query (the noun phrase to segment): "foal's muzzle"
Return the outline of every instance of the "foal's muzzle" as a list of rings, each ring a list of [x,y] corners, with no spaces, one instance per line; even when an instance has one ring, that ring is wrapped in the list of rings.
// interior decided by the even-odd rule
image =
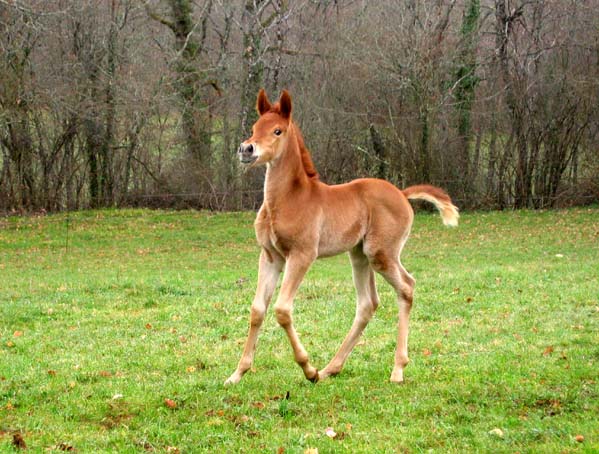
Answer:
[[[257,148],[252,144],[244,144],[242,143],[239,148],[238,151],[239,158],[242,163],[247,164],[253,163],[258,158],[255,154]]]

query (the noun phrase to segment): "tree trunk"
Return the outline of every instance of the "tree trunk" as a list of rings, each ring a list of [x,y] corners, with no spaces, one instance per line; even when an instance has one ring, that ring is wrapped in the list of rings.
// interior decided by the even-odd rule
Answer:
[[[470,155],[470,145],[472,132],[471,117],[472,106],[474,101],[476,86],[479,80],[475,74],[477,65],[476,56],[476,51],[478,40],[478,23],[480,15],[480,0],[469,0],[465,8],[461,29],[461,47],[458,58],[458,69],[456,75],[456,85],[455,92],[457,116],[458,146],[456,163],[457,167],[455,174],[460,181],[465,194],[471,193],[472,179],[470,174],[473,170]]]
[[[161,17],[146,6],[148,12],[151,17],[169,28],[175,36],[175,49],[178,55],[174,68],[176,75],[175,88],[179,96],[183,131],[188,155],[194,158],[200,165],[201,169],[207,170],[211,156],[211,133],[207,105],[202,95],[207,83],[200,69],[201,65],[200,57],[203,51],[207,30],[207,20],[212,7],[212,0],[205,3],[199,23],[195,23],[193,17],[193,4],[191,0],[168,0],[171,19]]]
[[[107,61],[105,91],[105,118],[104,135],[100,152],[101,169],[100,180],[100,188],[102,195],[104,206],[111,206],[114,202],[114,195],[113,156],[115,121],[116,111],[114,91],[115,85],[115,77],[117,65],[117,39],[118,31],[116,21],[116,5],[115,0],[111,0],[111,22],[108,35],[107,50]]]
[[[261,7],[265,1],[246,0],[241,20],[241,25],[243,32],[243,64],[241,92],[241,109],[239,117],[239,136],[240,140],[244,140],[251,135],[251,128],[258,118],[255,106],[255,100],[259,89],[263,87],[263,80],[264,66],[262,42],[262,26],[259,15]]]

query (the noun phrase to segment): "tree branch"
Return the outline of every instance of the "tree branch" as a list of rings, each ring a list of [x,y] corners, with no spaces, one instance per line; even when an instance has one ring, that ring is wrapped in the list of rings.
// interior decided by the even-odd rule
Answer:
[[[170,28],[173,32],[174,33],[176,33],[176,27],[174,23],[163,17],[159,15],[154,11],[153,11],[147,3],[144,4],[146,11],[150,18]]]

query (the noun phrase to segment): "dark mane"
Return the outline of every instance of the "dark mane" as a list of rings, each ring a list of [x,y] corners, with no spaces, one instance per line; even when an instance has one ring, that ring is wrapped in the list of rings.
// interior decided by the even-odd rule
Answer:
[[[311,179],[319,180],[319,175],[316,169],[312,160],[311,155],[305,144],[303,137],[299,129],[292,120],[291,122],[296,135],[301,157],[302,164],[307,176]],[[273,113],[280,114],[280,106],[279,101],[273,105],[269,111]]]

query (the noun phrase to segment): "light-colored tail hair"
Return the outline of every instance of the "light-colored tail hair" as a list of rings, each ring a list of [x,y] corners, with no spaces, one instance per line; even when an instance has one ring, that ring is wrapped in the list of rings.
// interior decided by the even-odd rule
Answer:
[[[458,225],[459,214],[458,209],[452,202],[450,197],[443,189],[430,185],[414,185],[403,190],[404,195],[409,199],[419,199],[427,201],[433,204],[439,211],[444,225],[454,227]]]

